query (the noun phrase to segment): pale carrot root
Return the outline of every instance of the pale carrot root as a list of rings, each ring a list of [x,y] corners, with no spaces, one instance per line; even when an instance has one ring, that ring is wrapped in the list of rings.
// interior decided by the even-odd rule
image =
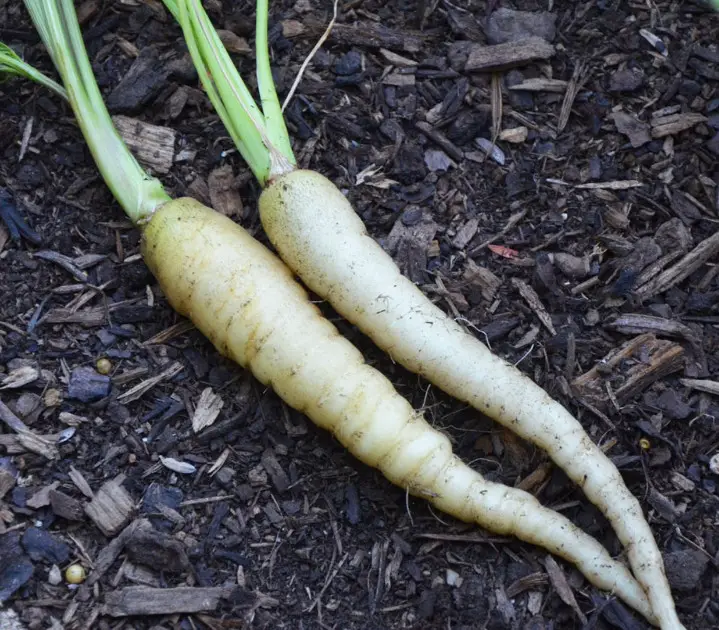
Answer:
[[[637,499],[630,492],[615,466],[588,436],[579,422],[560,404],[516,368],[490,352],[484,344],[466,332],[431,301],[402,273],[392,259],[367,233],[364,225],[342,193],[325,177],[312,171],[298,170],[278,177],[263,191],[258,204],[264,230],[286,264],[291,267],[307,287],[326,300],[346,319],[354,324],[401,365],[422,376],[447,393],[468,404],[546,451],[610,521],[620,541],[627,548],[631,569],[646,592],[663,629],[681,630],[659,549]]]
[[[541,546],[575,564],[594,585],[614,593],[652,622],[656,622],[648,600],[628,569],[610,556],[598,542],[561,515],[542,506],[528,493],[487,481],[453,455],[449,439],[426,422],[382,374],[365,363],[361,353],[324,318],[286,266],[243,229],[225,217],[189,198],[172,201],[158,211],[144,230],[142,248],[144,258],[173,308],[193,321],[220,352],[250,370],[263,384],[270,385],[285,402],[306,414],[317,425],[332,432],[343,445],[362,462],[378,469],[392,482],[462,520]]]

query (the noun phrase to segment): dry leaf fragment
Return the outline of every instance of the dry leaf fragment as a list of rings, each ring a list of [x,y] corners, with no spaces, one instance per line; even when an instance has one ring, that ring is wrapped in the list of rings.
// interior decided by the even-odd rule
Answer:
[[[179,474],[192,474],[196,472],[196,467],[192,464],[168,457],[160,456],[160,462],[168,469]]]
[[[397,67],[413,67],[419,64],[416,61],[402,56],[389,50],[382,48],[380,48],[379,52],[385,59],[393,65]]]
[[[629,138],[632,147],[636,148],[640,147],[646,143],[651,141],[650,126],[646,123],[625,112],[617,111],[611,115],[619,132],[625,135]]]
[[[513,259],[519,257],[519,251],[501,245],[489,244],[487,247],[494,253],[503,257]]]
[[[36,366],[22,366],[9,372],[2,380],[2,386],[0,389],[14,389],[22,387],[39,379],[40,373]]]
[[[224,46],[228,52],[236,54],[248,54],[252,53],[252,49],[245,38],[240,37],[230,30],[218,29],[217,33]]]
[[[282,26],[282,34],[285,38],[289,39],[293,38],[303,34],[306,30],[304,25],[300,21],[294,20],[285,20],[281,22]]]
[[[208,471],[209,476],[214,476],[224,465],[229,457],[231,452],[229,448],[225,448],[221,454],[217,459],[212,465]]]
[[[221,397],[213,392],[212,388],[208,387],[202,392],[195,411],[192,418],[192,423],[193,431],[197,433],[203,429],[213,424],[225,404]]]
[[[513,128],[502,130],[499,135],[500,140],[509,142],[517,144],[526,141],[528,135],[528,131],[527,127],[521,126]]]
[[[668,50],[666,46],[662,40],[652,33],[646,29],[640,29],[639,34],[656,50],[665,57],[669,56],[668,55]]]
[[[475,139],[475,144],[497,163],[504,166],[506,158],[503,151],[491,141],[485,138],[479,137]]]
[[[209,194],[213,208],[228,217],[234,217],[243,218],[244,214],[244,209],[241,196],[240,196],[238,183],[234,175],[233,170],[231,165],[227,164],[213,170],[208,177]]]

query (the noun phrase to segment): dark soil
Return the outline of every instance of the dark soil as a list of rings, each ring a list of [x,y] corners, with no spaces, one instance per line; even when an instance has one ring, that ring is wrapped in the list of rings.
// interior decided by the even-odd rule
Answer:
[[[643,506],[664,555],[678,609],[687,629],[719,628],[719,490],[709,459],[719,451],[719,255],[711,240],[719,223],[719,20],[702,2],[518,1],[510,8],[541,13],[549,6],[555,20],[534,16],[528,24],[554,45],[554,56],[491,72],[465,70],[470,47],[503,39],[485,20],[503,2],[351,0],[340,6],[338,26],[308,68],[287,115],[298,158],[342,186],[372,233],[425,292],[572,410],[612,457]],[[646,624],[614,600],[606,600],[569,565],[558,563],[568,586],[547,568],[547,554],[538,548],[494,536],[437,514],[352,458],[338,443],[218,354],[199,333],[180,324],[138,255],[138,236],[101,180],[68,107],[52,94],[23,80],[0,84],[0,186],[6,191],[0,247],[0,400],[35,433],[52,439],[30,450],[6,424],[0,431],[0,595],[29,628],[556,628],[646,628]],[[190,194],[208,203],[241,198],[243,209],[233,217],[264,241],[255,206],[259,191],[201,90],[176,27],[157,1],[114,3],[89,0],[80,6],[86,43],[111,111],[175,130],[174,161],[161,178],[173,196]],[[535,449],[403,370],[327,308],[326,313],[411,402],[451,435],[458,453],[492,479],[523,487],[569,517],[621,557],[621,546],[599,512]],[[332,13],[329,1],[289,0],[271,5],[271,37],[279,93],[283,97]],[[179,614],[192,595],[160,617],[111,617],[112,605],[131,587],[226,587],[206,612]],[[0,0],[0,37],[29,61],[55,76],[20,1]],[[253,44],[252,2],[208,2],[214,23]],[[195,435],[190,420],[207,387],[225,403],[212,426]],[[492,96],[501,115],[498,163],[482,150],[493,138]],[[510,90],[529,78],[566,81],[554,91]],[[78,561],[89,578],[79,589],[57,573]],[[254,86],[252,53],[235,54],[244,76]],[[709,252],[692,268],[686,254],[705,241]],[[92,511],[101,489],[113,511]],[[172,460],[194,465],[194,473],[172,471]],[[23,222],[38,233],[9,238]],[[141,382],[147,385],[134,396],[123,395]],[[407,68],[391,54],[418,62]],[[660,39],[653,46],[641,29]],[[580,614],[567,603],[572,592]]]

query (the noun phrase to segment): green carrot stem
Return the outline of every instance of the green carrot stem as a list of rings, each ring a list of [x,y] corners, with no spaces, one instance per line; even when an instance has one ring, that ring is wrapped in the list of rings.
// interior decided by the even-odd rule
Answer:
[[[250,168],[261,186],[265,187],[272,177],[295,169],[295,160],[291,150],[280,107],[275,93],[273,110],[272,97],[268,96],[269,120],[256,103],[224,46],[200,0],[162,0],[166,7],[178,22],[203,86],[213,106],[243,158]],[[258,77],[258,81],[268,82]],[[267,76],[271,79],[271,71]]]
[[[170,199],[157,179],[149,176],[140,166],[119,135],[109,115],[96,82],[84,44],[74,6],[73,0],[23,0],[63,82],[69,102],[99,170],[114,196],[133,223],[139,224],[151,216],[154,211]]]
[[[180,21],[184,36],[202,83],[213,105],[238,149],[255,176],[262,185],[266,183],[270,174],[270,144],[266,131],[264,118],[236,69],[202,5],[200,0],[179,0],[178,4]]]
[[[23,77],[31,80],[49,89],[65,99],[69,98],[66,91],[62,86],[39,71],[31,65],[24,61],[8,46],[0,41],[0,74],[14,75]]]
[[[281,105],[279,101],[271,69],[268,36],[268,17],[269,11],[268,0],[257,0],[256,9],[256,73],[260,95],[268,136],[274,147],[290,160],[294,166],[295,161],[288,132],[285,124]]]

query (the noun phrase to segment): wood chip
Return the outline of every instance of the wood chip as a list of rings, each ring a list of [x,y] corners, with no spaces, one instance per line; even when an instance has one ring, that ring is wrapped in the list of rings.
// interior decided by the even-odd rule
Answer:
[[[615,181],[601,182],[591,182],[577,185],[575,188],[580,189],[598,189],[621,190],[636,188],[643,186],[642,182],[635,180],[613,180]]]
[[[169,380],[181,372],[185,367],[179,362],[174,362],[160,374],[143,381],[126,392],[118,396],[117,401],[123,403],[128,403],[139,399],[158,384],[164,380]]]
[[[3,468],[4,469],[0,469],[0,500],[2,500],[9,490],[10,490],[14,487],[16,482],[15,477],[11,472]]]
[[[210,174],[208,180],[208,186],[211,203],[213,208],[226,216],[242,218],[244,215],[244,210],[242,200],[239,191],[239,187],[230,164],[226,164],[213,170]]]
[[[420,131],[442,148],[453,160],[460,161],[463,157],[463,152],[440,131],[431,126],[430,124],[424,121],[418,121],[415,125],[418,130]]]
[[[699,123],[707,121],[707,118],[701,114],[688,112],[690,113],[681,113],[658,117],[651,120],[652,127],[651,134],[653,138],[660,138],[679,133],[690,128]]]
[[[144,527],[134,531],[125,544],[125,549],[128,557],[132,562],[145,565],[155,569],[162,566],[162,570],[168,573],[182,573],[190,567],[184,544],[179,540],[167,534],[154,529]]]
[[[415,33],[407,29],[395,30],[382,25],[369,22],[365,22],[352,25],[334,23],[331,37],[333,42],[357,47],[382,48],[390,50],[400,50],[410,53],[420,52],[425,46],[429,37],[423,33]],[[317,17],[308,16],[303,22],[308,29],[307,35],[315,39],[326,31],[326,23]]]
[[[194,329],[195,327],[191,320],[183,319],[183,320],[158,333],[149,339],[143,342],[142,346],[148,346],[153,345],[164,344]]]
[[[556,330],[553,325],[551,317],[543,305],[539,297],[532,287],[518,278],[513,278],[512,283],[517,289],[521,295],[535,313],[540,321],[554,337]]]
[[[106,322],[107,310],[103,307],[97,307],[76,312],[68,309],[60,308],[53,309],[44,316],[41,321],[43,323],[62,324],[71,323],[76,323],[89,328],[102,326]]]
[[[114,123],[123,139],[142,166],[160,174],[167,174],[172,167],[174,161],[176,133],[174,129],[155,125],[137,119],[122,115],[117,115],[112,117]]]
[[[638,313],[625,313],[617,316],[606,323],[605,328],[629,335],[635,335],[647,333],[684,338],[691,343],[696,344],[697,340],[695,335],[691,328],[679,322],[655,316]]]
[[[50,490],[49,495],[50,502],[54,514],[68,520],[75,521],[83,521],[85,516],[83,506],[81,502],[73,498],[68,495],[57,490]]]
[[[50,493],[59,487],[60,483],[56,481],[51,484],[44,487],[40,490],[32,495],[26,502],[27,506],[33,509],[38,509],[50,505]]]
[[[212,388],[208,387],[201,394],[192,418],[192,423],[193,431],[196,433],[213,424],[225,404],[221,397],[213,392]]]
[[[252,54],[252,48],[246,39],[237,35],[233,31],[218,28],[217,33],[222,43],[228,52],[236,54]]]
[[[414,67],[418,65],[416,61],[400,55],[384,48],[380,48],[380,53],[388,62],[397,67],[404,68]]]
[[[577,603],[571,588],[564,573],[559,565],[552,556],[546,556],[544,562],[548,574],[551,582],[563,602],[572,608],[584,626],[587,624],[587,619],[580,609]]]
[[[609,403],[607,399],[610,394],[618,404],[622,405],[632,399],[658,379],[683,368],[685,357],[685,351],[679,344],[658,339],[652,334],[642,334],[630,340],[604,357],[598,364],[572,382],[572,387],[578,396],[582,397],[599,410],[607,410]],[[607,390],[610,382],[617,388],[613,390]]]
[[[207,587],[203,588],[181,587],[163,589],[140,586],[134,586],[109,592],[105,596],[104,614],[114,617],[119,617],[145,615],[166,615],[184,613],[192,613],[215,610],[223,599],[229,597],[234,587]]]
[[[112,537],[128,524],[135,508],[133,499],[122,486],[125,476],[121,475],[106,483],[99,489],[90,503],[85,506],[85,511],[88,516],[106,536]]]
[[[564,93],[568,86],[568,82],[563,80],[543,78],[531,78],[508,87],[511,90],[537,92],[543,92]]]
[[[0,224],[0,254],[3,250],[8,241],[9,241],[10,237],[9,231],[7,229],[4,224]]]
[[[84,586],[90,588],[103,577],[113,564],[123,550],[128,541],[135,535],[138,530],[151,530],[154,528],[148,519],[137,519],[126,527],[106,546],[100,551],[95,561],[95,565],[94,569],[88,578]]]
[[[410,87],[414,86],[416,82],[415,75],[412,73],[407,73],[395,71],[396,72],[391,72],[382,79],[382,84],[398,87]]]
[[[538,466],[535,470],[519,482],[516,487],[521,490],[531,493],[537,488],[538,488],[548,479],[553,467],[550,462],[544,462]]]
[[[0,420],[17,434],[14,436],[1,436],[11,438],[10,443],[15,442],[21,447],[29,451],[42,455],[48,459],[53,460],[59,457],[59,453],[56,444],[57,440],[51,436],[42,436],[37,434],[32,431],[0,400]]]
[[[637,148],[651,141],[650,126],[648,123],[641,121],[637,118],[626,112],[618,111],[611,114],[618,131],[628,137],[633,148]]]
[[[269,475],[275,487],[280,494],[286,491],[290,484],[289,477],[277,460],[273,452],[269,449],[264,451],[261,460],[262,466]]]
[[[477,232],[479,224],[479,219],[475,217],[466,221],[458,231],[452,241],[452,245],[459,250],[464,250]]]
[[[40,377],[40,370],[35,366],[25,365],[10,371],[0,382],[0,389],[17,389],[34,382]]]
[[[499,140],[517,144],[525,142],[528,136],[529,129],[523,126],[502,130],[499,135]]]
[[[480,291],[483,299],[490,303],[495,297],[497,292],[501,286],[502,280],[487,268],[478,265],[471,259],[467,259],[463,276],[463,278],[471,287]]]
[[[686,387],[699,391],[719,396],[719,382],[705,379],[679,379],[680,383]]]
[[[638,288],[635,293],[640,299],[647,300],[663,292],[682,281],[697,270],[710,259],[719,254],[719,231],[700,243],[691,251],[684,256],[681,260],[646,284]]]
[[[85,496],[90,499],[94,498],[94,494],[90,486],[81,472],[71,466],[68,475],[75,485],[80,491]]]
[[[520,65],[525,65],[536,60],[545,60],[551,58],[555,52],[554,46],[540,37],[530,37],[525,39],[491,46],[487,46],[476,44],[471,48],[465,67],[466,72],[481,71],[494,71],[507,69]]]
[[[568,122],[576,96],[585,84],[589,77],[588,65],[583,61],[579,61],[575,65],[572,76],[568,84],[563,101],[557,125],[557,133],[563,131]]]

